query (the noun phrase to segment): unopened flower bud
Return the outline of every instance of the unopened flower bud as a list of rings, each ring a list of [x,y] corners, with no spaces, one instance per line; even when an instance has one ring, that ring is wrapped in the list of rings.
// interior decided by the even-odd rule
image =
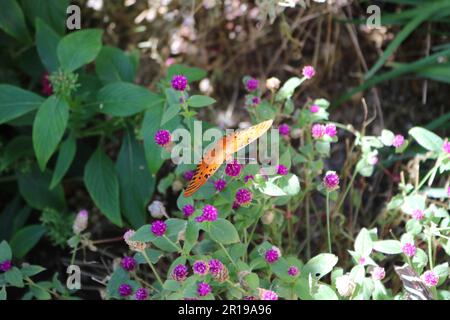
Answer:
[[[147,245],[143,242],[130,240],[130,239],[135,233],[135,231],[133,230],[129,230],[124,234],[123,238],[127,245],[129,246],[130,250],[141,252],[145,250],[146,246]]]
[[[81,210],[77,215],[74,221],[73,226],[73,232],[78,235],[79,234],[87,228],[88,222],[88,215],[89,215],[87,210]]]
[[[270,225],[273,221],[275,215],[273,211],[267,211],[261,218],[262,223],[266,225]]]
[[[337,288],[339,294],[344,297],[350,297],[353,293],[355,289],[356,285],[350,275],[347,274],[336,278],[336,290]]]
[[[274,91],[278,89],[280,85],[280,81],[279,79],[275,77],[272,77],[266,80],[266,88],[269,90]]]
[[[163,216],[168,217],[166,212],[164,204],[161,201],[155,200],[148,206],[148,210],[153,218],[159,219],[163,217]]]
[[[179,180],[175,180],[172,184],[172,189],[174,193],[175,191],[175,193],[179,191],[183,188],[183,183]]]

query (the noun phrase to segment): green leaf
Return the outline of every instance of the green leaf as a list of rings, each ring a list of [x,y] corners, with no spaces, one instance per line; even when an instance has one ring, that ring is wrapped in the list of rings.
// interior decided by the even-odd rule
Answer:
[[[8,85],[0,85],[0,124],[4,123],[22,116],[38,108],[42,103],[44,99],[38,95],[34,93],[14,86]]]
[[[37,18],[36,23],[36,45],[39,56],[43,64],[50,73],[55,71],[59,68],[59,63],[57,53],[57,47],[60,40],[60,36],[40,18]]]
[[[21,273],[22,273],[24,277],[31,277],[42,272],[46,270],[44,267],[37,265],[26,265],[21,268]]]
[[[61,145],[57,159],[55,168],[50,185],[50,189],[52,189],[59,184],[69,168],[74,158],[76,151],[76,139],[73,133],[68,136],[68,137]]]
[[[123,82],[114,82],[105,86],[98,92],[97,99],[98,103],[100,103],[100,111],[110,115],[123,117],[130,116],[148,109],[153,109],[164,100],[158,95],[151,92],[145,88],[134,84]]]
[[[317,279],[321,278],[327,274],[332,271],[333,267],[338,263],[338,257],[332,254],[324,253],[316,256],[309,260],[304,266],[301,273],[303,277],[308,277],[309,273],[310,274]]]
[[[86,30],[81,30],[70,33],[62,38],[57,47],[57,53],[61,67],[68,71],[74,71],[82,66],[95,60],[102,47],[102,43],[101,40],[103,31],[99,29],[84,29]]]
[[[411,135],[417,142],[420,145],[424,148],[430,151],[440,152],[442,148],[442,147],[444,140],[432,132],[424,128],[420,127],[414,127],[409,130],[409,135]]]
[[[189,254],[189,253],[197,242],[199,234],[199,227],[198,223],[193,220],[188,220],[186,228],[185,238],[183,246],[183,250],[185,254]]]
[[[22,273],[20,271],[17,267],[13,267],[13,268],[4,273],[6,282],[10,284],[15,287],[23,288],[24,286]]]
[[[42,210],[46,207],[51,207],[62,211],[66,206],[64,192],[60,184],[51,190],[49,190],[51,175],[49,171],[41,172],[37,167],[33,167],[31,171],[26,173],[18,173],[18,179],[19,189],[20,193],[30,206],[36,209]]]
[[[122,145],[117,160],[116,165],[119,181],[122,211],[124,215],[135,229],[145,223],[146,209],[146,205],[153,193],[155,186],[155,179],[151,174],[146,164],[143,146],[136,140],[132,128],[128,128],[124,135]]]
[[[94,202],[103,214],[104,213],[109,220],[118,226],[122,226],[122,221],[120,211],[119,184],[117,174],[112,161],[99,147],[87,162],[84,173],[84,180],[88,191]]]
[[[106,84],[116,82],[133,82],[135,77],[135,68],[130,57],[126,55],[123,51],[117,48],[108,46],[104,46],[97,57],[95,63],[96,72],[103,84]]]
[[[338,296],[336,294],[332,288],[328,285],[324,284],[319,284],[317,287],[317,288],[313,295],[314,300],[339,300]]]
[[[67,15],[66,10],[70,4],[70,0],[21,0],[22,7],[25,15],[27,17],[31,24],[37,26],[37,18],[42,20],[55,31],[60,35],[64,34],[66,30],[66,23]]]
[[[376,251],[387,254],[398,254],[402,252],[401,245],[400,241],[394,240],[381,240],[379,241],[375,241],[373,245],[373,249]]]
[[[301,85],[301,84],[304,80],[297,77],[292,77],[285,82],[277,94],[276,99],[278,101],[280,101],[291,98],[296,88]]]
[[[0,11],[0,27],[4,32],[13,37],[20,42],[25,43],[30,42],[31,38],[26,25],[24,16],[22,10],[16,0],[2,0],[2,8]]]
[[[187,103],[190,107],[199,108],[203,107],[208,106],[216,102],[216,100],[210,97],[201,95],[192,95],[192,96],[188,98]]]
[[[11,260],[12,258],[12,252],[10,247],[8,243],[4,240],[0,243],[0,261]]]
[[[30,156],[34,154],[32,148],[32,141],[30,136],[26,135],[17,136],[9,142],[3,150],[3,154],[0,158],[0,172],[1,172],[17,162],[18,160],[27,156]]]
[[[178,64],[173,64],[169,67],[168,71],[168,75],[167,76],[168,80],[171,80],[174,75],[185,75],[189,83],[191,82],[200,80],[206,77],[207,74],[205,70],[199,68],[193,67],[189,67],[184,65]]]
[[[42,225],[29,225],[19,230],[17,233],[15,233],[10,242],[10,244],[16,258],[20,259],[24,258],[29,251],[35,246],[44,234],[46,230]]]
[[[355,250],[359,255],[363,257],[367,257],[371,254],[373,246],[372,240],[369,232],[366,228],[362,228],[355,240]]]
[[[69,116],[69,107],[66,101],[58,98],[55,96],[50,96],[40,107],[36,115],[33,126],[33,131],[32,135],[34,148],[40,169],[43,172],[48,161],[56,149],[63,135],[66,128]]]
[[[227,220],[222,218],[218,218],[217,220],[211,223],[209,230],[209,234],[211,239],[222,244],[230,244],[239,242],[239,236],[236,229],[231,222]]]
[[[5,286],[2,286],[0,290],[0,301],[3,301],[7,299],[7,294]]]
[[[270,196],[290,196],[298,194],[300,190],[300,184],[297,176],[293,174],[289,174],[285,176],[278,176],[270,177],[268,181],[264,181],[262,184],[258,184],[258,189],[263,193]]]
[[[130,239],[132,241],[149,242],[153,241],[156,237],[151,231],[151,225],[147,224],[148,225],[144,225],[139,228]]]
[[[165,220],[167,228],[165,235],[168,238],[173,242],[178,242],[179,237],[180,233],[185,232],[186,224],[186,220],[172,218]],[[179,250],[176,247],[166,239],[163,237],[156,237],[152,242],[155,246],[165,251],[170,252],[175,252]]]

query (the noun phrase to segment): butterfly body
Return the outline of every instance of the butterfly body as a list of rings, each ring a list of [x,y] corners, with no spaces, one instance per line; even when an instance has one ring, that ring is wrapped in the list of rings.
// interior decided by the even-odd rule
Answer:
[[[184,193],[184,197],[190,197],[218,170],[222,163],[231,159],[234,153],[235,153],[257,139],[267,131],[272,126],[273,120],[267,120],[249,128],[230,134],[219,139],[213,147],[205,153],[201,161],[198,165],[195,173]]]

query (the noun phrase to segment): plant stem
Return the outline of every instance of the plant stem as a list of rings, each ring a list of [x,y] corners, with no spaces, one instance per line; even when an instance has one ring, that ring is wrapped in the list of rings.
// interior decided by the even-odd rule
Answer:
[[[176,244],[165,235],[163,235],[163,239],[164,238],[175,248],[176,248],[179,253],[183,252],[182,251],[182,249]]]
[[[432,251],[433,253],[432,242],[432,237],[431,232],[428,236],[428,254],[430,270],[434,269],[433,268],[433,256]]]
[[[142,252],[143,255],[151,269],[161,286],[163,286],[163,283],[158,273],[154,267],[147,254],[145,250],[145,248]]]
[[[222,243],[218,242],[217,242],[222,249],[225,253],[230,261],[237,270],[237,266],[235,262],[232,258],[229,253],[223,245]]]
[[[329,191],[327,191],[326,196],[326,210],[327,228],[328,246],[328,250],[330,254],[331,252],[331,240],[330,223],[330,216],[329,199]]]
[[[308,260],[310,259],[311,255],[311,238],[310,231],[311,227],[310,218],[310,205],[309,203],[310,199],[308,195],[306,198],[306,231],[307,249],[307,256]]]

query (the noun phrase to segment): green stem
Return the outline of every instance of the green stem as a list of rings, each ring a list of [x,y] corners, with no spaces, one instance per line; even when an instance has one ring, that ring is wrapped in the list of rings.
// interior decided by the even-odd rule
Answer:
[[[310,202],[309,195],[306,199],[306,231],[307,249],[307,256],[308,260],[310,259],[311,255],[311,232],[310,211],[310,207],[309,200]]]
[[[433,256],[432,251],[433,253],[432,242],[432,236],[430,232],[430,235],[428,237],[428,254],[430,270],[433,270]]]
[[[237,270],[237,266],[235,262],[232,258],[228,251],[226,249],[223,245],[222,243],[218,242],[217,242],[222,249],[225,253],[230,261]]]
[[[145,248],[142,252],[143,255],[151,269],[161,286],[163,286],[163,283],[158,273],[154,267],[154,266],[150,260],[145,250]]]
[[[163,239],[164,238],[175,248],[176,248],[179,253],[183,252],[182,251],[182,249],[170,239],[165,235],[163,235]]]
[[[326,197],[326,210],[327,228],[328,246],[328,250],[330,254],[331,252],[331,240],[330,223],[330,214],[329,197],[329,193],[327,190]]]

